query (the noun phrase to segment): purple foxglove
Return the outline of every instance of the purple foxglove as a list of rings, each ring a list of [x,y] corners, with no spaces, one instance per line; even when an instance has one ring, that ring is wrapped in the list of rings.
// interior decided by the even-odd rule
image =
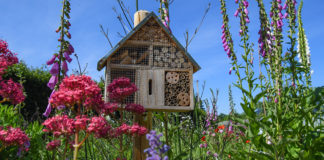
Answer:
[[[169,17],[167,15],[165,18],[166,22],[169,22]]]
[[[70,63],[72,60],[69,55],[68,52],[65,51],[63,54],[66,60]]]
[[[169,26],[167,24],[164,20],[163,22],[164,26],[167,27]]]
[[[43,116],[48,117],[50,115],[51,111],[51,104],[49,103],[47,107],[45,113],[44,111]],[[50,97],[54,94],[55,90],[53,90],[49,98],[52,98]]]
[[[47,65],[52,65],[54,62],[57,56],[58,55],[54,54],[51,59],[46,62]]]
[[[287,2],[286,2],[283,7],[284,11],[287,7]]]
[[[248,1],[244,0],[243,3],[244,6],[246,7],[250,6],[249,5]]]
[[[224,29],[225,25],[223,24],[222,23],[221,29]]]
[[[63,61],[62,66],[62,70],[66,72],[68,71],[68,67],[66,61]]]
[[[49,88],[53,90],[58,80],[58,77],[56,76],[52,76],[49,81],[47,85]]]
[[[250,21],[248,17],[245,18],[246,23],[250,23]]]
[[[50,115],[51,111],[51,105],[50,102],[47,106],[46,110],[43,114],[43,116],[48,117]]]
[[[278,103],[278,99],[276,97],[274,101],[276,103]]]
[[[286,19],[288,17],[288,13],[284,13],[286,14],[282,17]]]
[[[69,44],[68,48],[68,52],[71,56],[72,53],[74,53],[74,49],[72,45],[70,44]]]
[[[278,8],[280,12],[283,8],[280,3],[279,5],[278,3]]]
[[[223,34],[221,38],[221,39],[225,39],[225,34]]]
[[[226,39],[223,39],[222,42],[224,45],[226,43]]]
[[[239,13],[239,9],[238,11],[237,9],[234,15],[236,17],[237,17]]]
[[[248,8],[245,8],[244,11],[247,16],[249,13],[250,12],[246,9]]]
[[[228,58],[229,57],[231,57],[231,52],[229,48],[227,51]]]
[[[59,65],[56,61],[56,63],[54,63],[50,71],[50,74],[54,76],[58,75],[59,69]]]

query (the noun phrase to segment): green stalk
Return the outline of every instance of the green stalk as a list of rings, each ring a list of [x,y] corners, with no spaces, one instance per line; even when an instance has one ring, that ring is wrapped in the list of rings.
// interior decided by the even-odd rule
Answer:
[[[61,80],[62,80],[64,76],[63,74],[61,78],[61,65],[63,58],[63,54],[64,38],[64,19],[65,13],[64,15],[65,10],[66,0],[64,0],[63,3],[62,13],[61,18],[61,42],[59,54],[59,60],[58,64],[59,66],[58,77],[58,81],[57,85],[60,84]]]

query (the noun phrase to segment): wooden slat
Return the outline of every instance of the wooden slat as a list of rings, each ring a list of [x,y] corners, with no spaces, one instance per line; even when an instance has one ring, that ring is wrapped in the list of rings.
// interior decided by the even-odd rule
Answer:
[[[129,40],[126,42],[126,46],[148,46],[153,44],[155,46],[174,46],[173,44],[169,43],[157,42],[145,41]]]
[[[153,73],[154,71],[153,75],[154,73],[153,80],[153,86],[154,86],[153,90],[153,94],[155,98],[155,104],[153,105],[162,106],[164,105],[164,96],[165,98],[164,89],[165,89],[164,85],[165,81],[164,78],[165,70],[154,70]]]

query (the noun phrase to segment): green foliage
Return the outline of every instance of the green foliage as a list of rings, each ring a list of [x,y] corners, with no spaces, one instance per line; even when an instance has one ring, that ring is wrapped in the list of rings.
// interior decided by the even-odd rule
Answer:
[[[26,100],[25,98],[24,104],[25,104],[21,111],[26,120],[30,121],[38,119],[43,116],[42,115],[42,114],[45,110],[48,103],[48,98],[51,92],[51,91],[47,86],[47,84],[51,76],[49,72],[48,72],[46,68],[32,68],[27,66],[24,62],[20,62],[20,63],[12,66],[8,68],[7,73],[3,77],[7,79],[11,78],[15,81],[19,82],[19,81],[23,83],[24,91],[26,95]]]

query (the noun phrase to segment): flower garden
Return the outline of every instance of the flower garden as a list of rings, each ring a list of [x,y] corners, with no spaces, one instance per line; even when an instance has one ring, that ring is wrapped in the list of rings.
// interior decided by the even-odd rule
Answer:
[[[186,112],[151,111],[142,104],[126,103],[127,98],[139,93],[141,88],[125,76],[114,79],[109,84],[102,80],[97,82],[80,70],[74,74],[69,73],[69,64],[76,60],[79,64],[77,55],[73,58],[76,49],[71,42],[72,37],[69,31],[71,26],[70,18],[72,0],[62,0],[62,12],[59,25],[56,31],[58,35],[58,51],[48,58],[46,64],[49,69],[28,67],[19,57],[5,40],[0,40],[0,159],[63,159],[119,160],[130,159],[163,160],[171,159],[178,160],[184,159],[197,160],[250,159],[324,159],[323,121],[324,88],[312,86],[312,73],[309,46],[302,20],[303,1],[289,0],[271,0],[269,9],[262,0],[235,0],[235,13],[229,13],[228,1],[220,0],[215,3],[222,15],[222,25],[217,29],[222,33],[220,38],[226,56],[229,58],[230,65],[229,76],[234,76],[235,80],[229,88],[229,102],[230,114],[218,114],[218,90],[211,90],[211,97],[203,98],[198,89],[193,92],[193,110]],[[165,28],[171,33],[169,14],[169,5],[174,1],[160,0],[159,17]],[[252,29],[249,10],[251,2],[258,6],[260,26],[257,26],[258,30]],[[234,108],[235,104],[232,93],[232,87],[240,91],[240,105],[244,113],[238,113]],[[240,30],[236,33],[230,26],[232,18],[238,20]],[[258,32],[258,41],[254,42],[251,38],[251,32]],[[127,11],[123,1],[118,0],[123,12]],[[138,142],[143,142],[144,148],[137,150]],[[138,121],[138,117],[144,117],[148,124]],[[187,33],[186,50],[191,41]],[[239,42],[233,40],[237,34]],[[109,101],[105,100],[105,95],[109,96]]]

